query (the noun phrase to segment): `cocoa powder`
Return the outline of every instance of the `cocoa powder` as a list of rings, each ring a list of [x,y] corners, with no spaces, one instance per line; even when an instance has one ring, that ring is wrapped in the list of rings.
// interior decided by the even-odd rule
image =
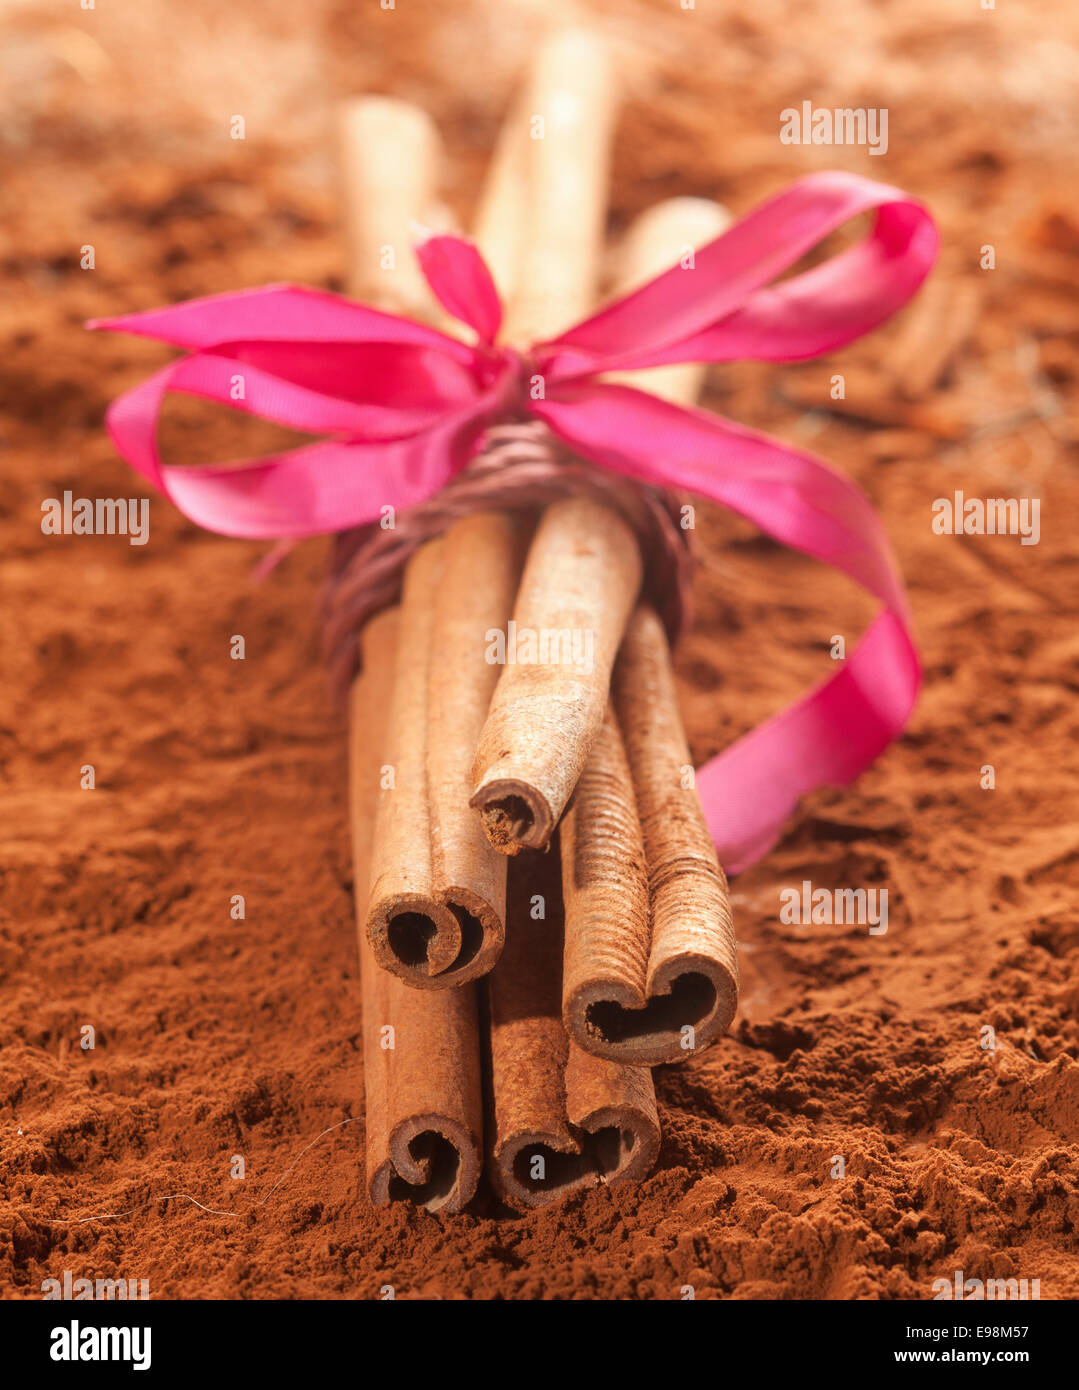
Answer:
[[[119,10],[11,4],[6,37],[21,57],[0,97],[8,198],[0,259],[2,542],[0,745],[0,1293],[37,1299],[46,1277],[148,1277],[152,1297],[375,1297],[388,1282],[405,1298],[679,1298],[688,1283],[699,1297],[929,1298],[936,1277],[1039,1277],[1043,1299],[1079,1295],[1079,854],[1075,683],[1076,483],[1067,466],[1079,375],[1079,224],[1065,194],[1077,125],[1066,72],[1046,66],[1041,35],[1014,6],[942,16],[935,2],[696,7],[609,0],[592,8],[640,44],[639,76],[620,126],[613,181],[614,227],[669,193],[717,196],[738,214],[800,172],[836,163],[901,185],[929,201],[945,235],[938,295],[917,300],[895,324],[819,363],[725,367],[709,406],[812,448],[860,480],[880,507],[908,580],[928,676],[908,736],[854,787],[813,797],[768,860],[732,884],[744,997],[732,1033],[696,1061],[655,1073],[664,1142],[654,1174],[638,1185],[592,1189],[559,1206],[509,1218],[485,1191],[458,1217],[366,1205],[361,1122],[314,1136],[362,1110],[362,1045],[345,784],[345,728],[319,668],[317,615],[328,545],[299,545],[266,583],[250,579],[261,548],[198,532],[154,498],[146,547],[119,537],[43,537],[39,509],[48,496],[145,496],[100,427],[106,401],[169,357],[139,340],[87,338],[82,319],[280,279],[342,287],[329,102],[363,86],[423,100],[441,124],[456,165],[445,195],[467,209],[533,27],[492,24],[489,3],[462,6],[449,27],[406,5],[384,26],[343,0],[241,9],[145,2],[136,26]],[[676,654],[687,734],[698,763],[831,669],[832,635],[853,639],[870,614],[843,582],[703,506],[697,513],[696,623]],[[777,112],[811,94],[819,106],[888,105],[893,136],[888,154],[780,145]],[[161,447],[169,458],[231,458],[287,444],[286,433],[186,401],[168,409]],[[1042,540],[933,534],[931,502],[959,488],[969,496],[1040,495]],[[782,923],[779,893],[802,884],[890,888],[889,930]],[[979,305],[911,399],[903,386],[951,323],[949,290]],[[482,21],[491,83],[461,84]],[[1058,35],[1076,32],[1072,6],[1049,0],[1038,11]],[[247,140],[228,140],[230,111],[247,111]],[[829,402],[835,373],[848,375],[847,399]],[[997,269],[979,268],[984,244],[996,245]],[[173,76],[153,58],[178,46]],[[173,1192],[240,1215],[213,1216]],[[874,388],[856,410],[858,373]]]

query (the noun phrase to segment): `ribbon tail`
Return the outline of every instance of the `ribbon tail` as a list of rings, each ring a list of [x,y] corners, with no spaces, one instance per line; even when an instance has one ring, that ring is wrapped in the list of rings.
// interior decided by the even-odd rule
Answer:
[[[853,482],[818,459],[702,411],[683,409],[628,387],[596,383],[564,389],[559,397],[533,403],[532,409],[571,447],[605,467],[660,487],[688,491],[717,502],[746,517],[771,537],[841,571],[883,602],[884,608],[839,672],[779,715],[773,717],[700,769],[696,782],[719,855],[733,873],[749,866],[774,845],[800,798],[819,786],[848,784],[900,734],[913,707],[920,676],[906,599],[887,538],[869,501]]]
[[[802,797],[822,786],[844,786],[856,779],[901,733],[915,704],[920,678],[918,658],[910,632],[895,613],[883,612],[876,618],[840,671],[793,705],[744,736],[697,771],[696,783],[717,852],[731,874],[750,867],[776,844]]]

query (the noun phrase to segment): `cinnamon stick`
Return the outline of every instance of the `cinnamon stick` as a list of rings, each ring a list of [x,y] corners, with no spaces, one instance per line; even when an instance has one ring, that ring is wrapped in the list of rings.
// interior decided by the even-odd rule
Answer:
[[[490,1177],[495,1189],[511,1207],[535,1207],[591,1185],[643,1177],[659,1153],[659,1127],[650,1072],[593,1057],[571,1042],[561,1021],[561,960],[564,925],[557,837],[548,855],[527,852],[512,859],[509,867],[506,950],[488,979],[491,1105]],[[500,679],[477,755],[478,797],[488,832],[509,852],[529,844],[546,846],[602,720],[613,651],[641,578],[636,544],[619,517],[595,505],[570,502],[549,507],[536,530],[515,608],[515,621],[536,640],[544,629],[590,630],[595,647],[591,672],[554,669],[545,663],[508,667]],[[509,324],[524,336],[540,336],[587,309],[592,297],[601,227],[610,108],[609,83],[594,84],[591,73],[603,73],[607,54],[590,40],[557,38],[539,55],[527,99],[533,113],[554,105],[568,120],[569,144],[532,147],[526,173],[529,212],[522,225],[526,243],[517,253],[518,287],[533,287],[533,297],[516,296]],[[540,305],[534,287],[557,285],[561,293]]]
[[[641,580],[641,560],[636,542],[626,523],[596,502],[573,499],[553,504],[543,513],[529,552],[513,612],[518,646],[531,642],[530,658],[503,667],[479,741],[474,767],[477,786],[470,803],[480,809],[487,838],[501,852],[514,855],[522,848],[545,848],[580,775],[589,749],[603,720],[614,656]]]
[[[563,1011],[567,1032],[585,1050],[613,1060],[651,1064],[676,1061],[705,1047],[728,1029],[737,1007],[737,966],[727,884],[704,820],[680,715],[664,626],[649,606],[640,605],[630,620],[614,671],[611,709],[562,825],[564,891],[566,911]],[[659,272],[679,254],[677,243],[699,244],[721,231],[727,217],[723,210],[696,200],[675,200],[652,210],[631,232],[624,271],[628,289],[637,278]],[[690,403],[703,380],[697,371],[649,372],[648,389]]]
[[[611,713],[594,748],[562,828],[566,922],[563,1010],[567,1032],[584,1049],[609,1059],[650,1065],[681,1060],[709,1045],[729,1027],[737,1007],[737,963],[727,887],[692,780],[692,765],[681,724],[665,634],[656,613],[642,604],[631,618],[614,673]]]
[[[505,628],[520,575],[520,560],[527,538],[518,520],[486,513],[461,520],[413,559],[406,574],[386,758],[396,780],[395,794],[381,801],[375,841],[368,930],[375,959],[383,967],[418,987],[458,986],[485,973],[497,958],[504,936],[505,864],[486,841],[468,808],[471,762],[499,669],[483,659],[487,632]],[[433,123],[423,110],[391,98],[367,97],[348,103],[340,116],[353,289],[391,307],[431,321],[439,316],[411,249],[414,219],[432,203],[440,147]]]
[[[482,1112],[478,1029],[474,986],[435,993],[412,990],[376,965],[364,928],[375,803],[381,778],[382,752],[392,691],[399,618],[397,610],[389,608],[368,622],[362,637],[363,667],[350,692],[350,800],[357,921],[359,926],[363,1014],[367,1189],[374,1206],[402,1198],[431,1210],[459,1211],[474,1195],[480,1172],[482,1148]]]
[[[390,608],[369,621],[362,634],[363,670],[350,691],[349,761],[356,911],[359,930],[363,1004],[367,1185],[372,1203],[379,1205],[400,1198],[434,1210],[459,1211],[474,1195],[482,1163],[482,1097],[476,993],[473,985],[438,992],[414,990],[377,964],[366,929],[378,794],[392,807],[394,792],[387,784],[387,740],[397,685],[399,612]],[[433,318],[430,298],[404,240],[409,222],[432,199],[438,139],[426,114],[403,103],[374,98],[352,103],[342,122],[347,199],[352,235],[353,286],[395,307]],[[437,564],[455,574],[476,538],[464,527],[417,558],[418,586]],[[373,261],[363,250],[388,244],[398,250],[395,273],[381,282],[373,277]],[[515,577],[506,577],[497,564],[488,567],[488,594],[503,584],[507,611]],[[504,913],[498,859],[488,853],[495,881],[479,889]],[[408,694],[417,697],[406,714],[425,709],[428,693],[425,679]],[[413,786],[428,773],[424,761],[412,756]],[[494,678],[476,662],[478,678],[491,682]],[[456,650],[442,652],[440,661],[456,660]],[[447,779],[444,767],[434,774],[440,787]],[[487,619],[482,605],[472,620]],[[430,853],[430,840],[421,842],[421,852]]]
[[[414,221],[424,218],[433,202],[441,144],[433,120],[422,108],[392,97],[362,96],[342,103],[337,114],[350,290],[356,297],[414,317],[431,318],[435,312],[431,295],[412,250]]]
[[[372,859],[367,936],[378,965],[399,975],[412,974],[414,984],[451,968],[463,948],[461,923],[433,887],[434,856],[427,786],[427,696],[428,670],[434,627],[434,602],[441,578],[443,545],[440,537],[417,550],[406,568],[401,602],[400,637],[396,647],[394,679],[389,696],[389,717],[383,761],[390,784],[378,803]]]
[[[506,515],[483,512],[457,521],[443,536],[418,549],[406,568],[386,756],[394,781],[393,791],[380,799],[373,858],[368,935],[377,963],[417,987],[455,986],[486,973],[500,954],[504,938],[505,860],[491,848],[467,806],[470,761],[499,669],[484,657],[489,632],[504,629],[519,575],[519,557],[525,538],[521,523]]]
[[[538,524],[513,614],[518,631],[548,656],[505,665],[475,754],[473,799],[491,843],[505,854],[547,846],[604,718],[611,664],[641,582],[641,557],[631,528],[615,512],[586,500],[566,500],[548,508]],[[582,30],[559,33],[542,46],[533,65],[525,102],[532,138],[522,142],[525,244],[521,251],[504,334],[521,343],[552,336],[588,310],[594,297],[605,212],[609,149],[615,109],[612,69],[608,50],[599,38]],[[574,646],[589,657],[573,660]]]
[[[518,1209],[538,1207],[587,1187],[644,1177],[658,1156],[660,1132],[650,1071],[593,1057],[569,1041],[560,1017],[562,914],[558,841],[547,855],[525,854],[513,860],[509,868],[507,945],[500,962],[488,978],[492,1131],[489,1174],[493,1185],[505,1202]]]
[[[606,219],[610,153],[616,110],[614,71],[609,47],[599,35],[584,29],[565,29],[548,36],[538,47],[530,69],[523,99],[510,115],[510,122],[524,118],[528,124],[517,147],[524,166],[519,186],[523,243],[518,250],[517,272],[503,333],[509,341],[527,342],[552,336],[589,311],[596,292]],[[513,150],[513,137],[507,132],[507,160]]]
[[[472,224],[472,234],[492,275],[503,304],[515,298],[518,283],[526,213],[525,152],[528,135],[528,113],[524,104],[528,92],[523,92],[504,120],[490,160]]]

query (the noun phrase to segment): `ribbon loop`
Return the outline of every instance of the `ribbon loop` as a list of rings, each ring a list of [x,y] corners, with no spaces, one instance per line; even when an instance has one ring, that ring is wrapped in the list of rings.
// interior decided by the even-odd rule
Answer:
[[[938,235],[926,211],[900,191],[850,174],[807,175],[693,254],[692,266],[677,265],[545,345],[545,374],[552,380],[687,361],[721,361],[744,357],[791,361],[834,349],[876,327],[911,297],[930,269],[937,253]],[[855,215],[875,210],[875,223],[868,238],[832,259],[775,287],[768,284]]]
[[[473,328],[484,345],[493,345],[502,322],[502,306],[491,274],[479,251],[472,243],[453,236],[433,236],[417,244],[415,251],[422,271],[437,299],[454,317]]]

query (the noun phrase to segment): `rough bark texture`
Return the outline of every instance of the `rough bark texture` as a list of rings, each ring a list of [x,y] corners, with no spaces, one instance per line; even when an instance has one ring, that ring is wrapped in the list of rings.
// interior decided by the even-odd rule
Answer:
[[[646,1175],[655,1161],[661,1142],[651,1076],[647,1069],[611,1063],[585,1053],[569,1040],[561,1020],[561,958],[563,919],[557,842],[547,854],[526,853],[512,860],[509,872],[507,943],[502,959],[488,978],[492,1112],[489,1177],[502,1198],[516,1209],[537,1207],[600,1183],[615,1183]]]
[[[383,761],[388,773],[380,791],[372,855],[368,936],[378,964],[418,987],[442,986],[462,954],[462,924],[439,893],[435,880],[435,858],[427,777],[428,727],[428,673],[435,627],[435,602],[441,580],[443,541],[437,538],[417,551],[406,568]]]
[[[443,536],[441,572],[433,602],[434,614],[427,674],[427,732],[426,755],[428,818],[434,890],[458,921],[461,937],[457,958],[437,979],[456,984],[485,974],[497,960],[504,938],[506,859],[492,848],[469,804],[472,761],[500,668],[491,658],[491,635],[506,631],[529,529],[524,521],[506,514],[480,513],[454,523]]]
[[[710,838],[693,780],[693,768],[681,723],[665,635],[653,610],[641,605],[632,618],[616,664],[610,709],[561,827],[563,886],[566,914],[563,1013],[569,1035],[586,1050],[611,1059],[650,1065],[684,1060],[725,1033],[735,1015],[738,983],[736,952],[727,883]]]
[[[533,640],[538,661],[507,663],[499,679],[476,754],[472,805],[479,808],[490,843],[504,853],[546,846],[583,769],[589,749],[603,721],[614,657],[640,584],[641,559],[632,530],[608,509],[586,500],[568,500],[549,507],[542,516],[528,556],[513,616],[519,640]]]
[[[609,712],[565,821],[563,865],[567,921],[563,1009],[568,1032],[580,1045],[601,1056],[652,1064],[685,1060],[728,1029],[737,1003],[737,967],[727,885],[705,826],[681,721],[665,632],[651,608],[641,604],[629,623],[616,664],[612,694],[618,717]],[[634,223],[619,252],[619,289],[625,291],[676,264],[693,273],[688,251],[719,235],[730,219],[724,209],[705,200],[683,198],[656,205]],[[622,375],[624,381],[687,404],[693,403],[704,381],[701,367],[691,364]]]

